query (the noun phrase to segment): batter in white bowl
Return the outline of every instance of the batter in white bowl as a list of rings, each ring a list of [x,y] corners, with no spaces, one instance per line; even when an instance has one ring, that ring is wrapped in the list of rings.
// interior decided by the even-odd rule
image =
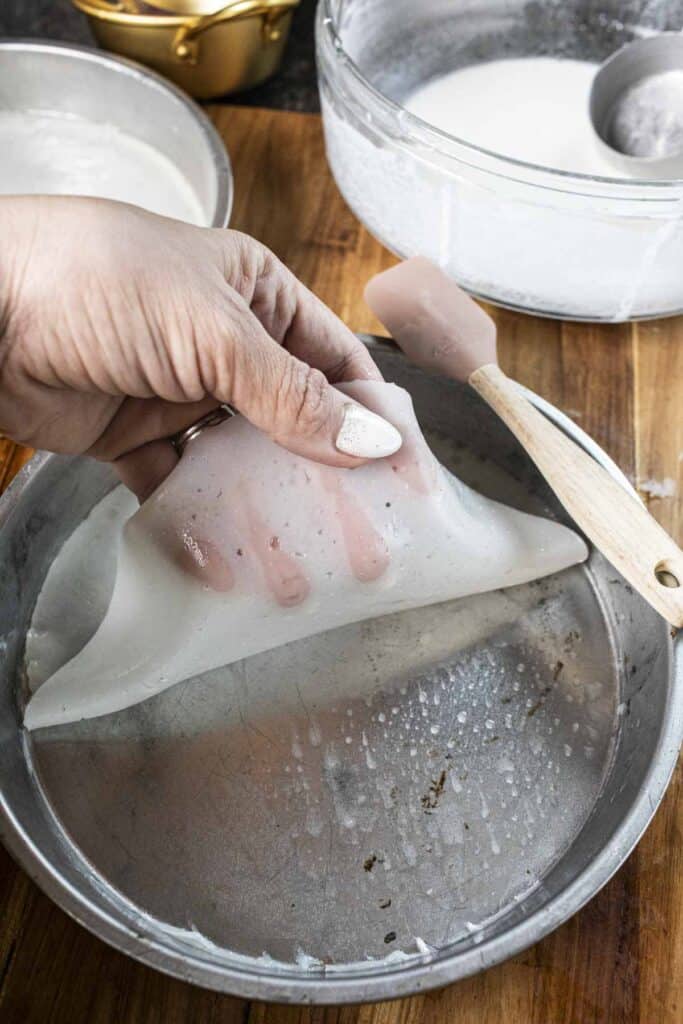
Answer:
[[[588,103],[590,90],[598,65],[591,62],[550,57],[530,57],[486,62],[452,72],[432,80],[418,88],[405,102],[406,109],[430,124],[464,141],[503,156],[563,171],[611,177],[619,176],[613,165],[602,154],[596,142],[590,120]]]

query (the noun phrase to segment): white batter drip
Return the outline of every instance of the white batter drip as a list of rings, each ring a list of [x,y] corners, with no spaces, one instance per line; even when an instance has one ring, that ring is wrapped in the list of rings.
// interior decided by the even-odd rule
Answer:
[[[620,174],[604,156],[596,143],[589,116],[588,103],[591,85],[598,66],[591,62],[549,57],[531,57],[487,62],[452,72],[420,86],[405,102],[406,109],[430,124],[460,139],[501,155],[560,170],[614,177]]]
[[[197,195],[183,174],[167,157],[150,145],[112,126],[58,114],[33,113],[22,111],[1,111],[0,119],[0,194],[66,194],[95,196],[133,203],[156,213],[204,226],[206,218]]]

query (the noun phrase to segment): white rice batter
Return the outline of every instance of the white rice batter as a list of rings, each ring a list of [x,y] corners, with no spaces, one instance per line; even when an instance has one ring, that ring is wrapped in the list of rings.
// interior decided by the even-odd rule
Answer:
[[[614,177],[619,173],[601,152],[594,137],[588,110],[589,93],[598,65],[590,62],[549,57],[531,57],[487,62],[452,72],[420,86],[405,102],[406,109],[432,125],[458,138],[501,155],[560,170]]]
[[[517,306],[562,316],[615,320],[663,314],[681,308],[683,253],[683,190],[676,186],[636,187],[624,176],[624,185],[575,181],[504,165],[499,160],[451,147],[425,145],[398,111],[396,138],[371,121],[362,124],[322,90],[327,153],[339,188],[356,215],[387,247],[404,256],[420,254],[437,263],[469,290]],[[487,150],[531,163],[615,179],[619,176],[592,138],[586,102],[595,65],[557,58],[537,57],[493,62],[455,72],[422,85],[402,101],[411,113]]]
[[[206,224],[206,217],[196,194],[186,178],[168,158],[150,145],[110,125],[97,123],[65,115],[0,110],[0,194],[67,194],[97,196],[136,204],[153,212],[199,225]]]

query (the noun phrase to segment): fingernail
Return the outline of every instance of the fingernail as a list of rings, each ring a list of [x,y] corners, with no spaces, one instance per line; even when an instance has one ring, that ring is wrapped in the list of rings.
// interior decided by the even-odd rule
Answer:
[[[398,430],[386,420],[360,405],[346,404],[343,421],[335,443],[338,450],[346,454],[360,458],[375,459],[388,456],[399,450],[402,444],[402,437]]]

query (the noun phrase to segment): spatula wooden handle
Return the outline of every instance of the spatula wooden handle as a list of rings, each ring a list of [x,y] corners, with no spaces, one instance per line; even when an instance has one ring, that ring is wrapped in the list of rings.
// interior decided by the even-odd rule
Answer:
[[[610,476],[607,471],[536,409],[497,365],[489,364],[470,375],[469,382],[502,419],[521,443],[578,526],[633,587],[672,625],[683,628],[683,552],[641,504]]]

